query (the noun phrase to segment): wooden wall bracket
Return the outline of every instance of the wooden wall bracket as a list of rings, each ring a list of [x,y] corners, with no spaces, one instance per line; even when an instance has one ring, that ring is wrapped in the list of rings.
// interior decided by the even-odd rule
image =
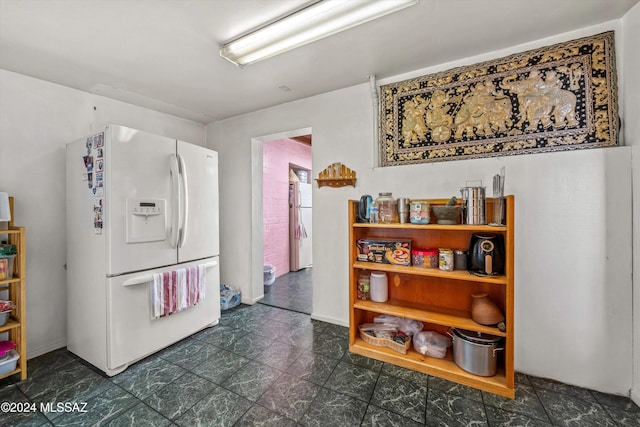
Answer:
[[[355,187],[356,179],[356,172],[351,170],[340,162],[337,162],[330,165],[319,173],[317,180],[318,186],[319,187],[327,186],[336,188],[350,185]]]

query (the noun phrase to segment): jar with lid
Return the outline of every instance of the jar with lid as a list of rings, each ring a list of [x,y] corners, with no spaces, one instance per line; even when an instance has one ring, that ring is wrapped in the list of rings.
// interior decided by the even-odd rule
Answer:
[[[379,193],[379,197],[376,199],[375,203],[378,208],[379,223],[392,223],[395,221],[396,207],[396,200],[392,197],[392,193],[388,192],[383,193]]]
[[[439,269],[445,271],[454,271],[454,254],[452,249],[446,248],[439,248]]]
[[[388,299],[388,285],[387,276],[385,272],[377,271],[373,271],[370,275],[370,297],[371,301],[378,302],[386,302]]]
[[[439,268],[439,252],[437,248],[428,248],[424,249],[420,248],[412,249],[412,265],[417,267],[426,268]]]

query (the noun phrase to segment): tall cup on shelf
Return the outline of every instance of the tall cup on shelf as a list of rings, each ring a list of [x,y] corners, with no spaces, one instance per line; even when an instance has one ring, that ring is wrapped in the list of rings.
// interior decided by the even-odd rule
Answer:
[[[409,223],[410,202],[408,198],[397,198],[397,211],[400,224],[401,223]]]
[[[504,225],[505,217],[504,219],[505,213],[505,197],[494,197],[493,202],[493,206],[492,225]]]

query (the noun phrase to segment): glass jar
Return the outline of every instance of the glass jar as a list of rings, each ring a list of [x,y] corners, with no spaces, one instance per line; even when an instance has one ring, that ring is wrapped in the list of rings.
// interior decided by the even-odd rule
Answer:
[[[357,290],[357,295],[358,299],[366,300],[370,299],[370,278],[369,274],[362,272],[359,276]]]
[[[378,208],[378,213],[379,223],[384,223],[386,224],[395,222],[396,206],[396,200],[392,197],[392,193],[387,192],[385,193],[379,193],[379,197],[376,199],[375,203]]]

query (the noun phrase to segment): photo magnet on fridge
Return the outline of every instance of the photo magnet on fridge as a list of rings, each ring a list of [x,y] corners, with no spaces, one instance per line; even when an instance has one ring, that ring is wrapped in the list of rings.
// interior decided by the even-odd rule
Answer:
[[[91,172],[93,169],[93,157],[88,155],[87,156],[83,156],[83,159],[85,167],[87,171],[87,172]]]
[[[93,144],[93,137],[88,137],[86,140],[86,144],[87,154],[88,156],[91,152],[91,151]]]
[[[93,136],[93,144],[94,148],[98,148],[103,147],[104,143],[103,137],[104,133],[100,133]]]
[[[94,213],[97,215],[102,215],[103,210],[102,207],[102,199],[100,198],[98,198],[94,200]]]

